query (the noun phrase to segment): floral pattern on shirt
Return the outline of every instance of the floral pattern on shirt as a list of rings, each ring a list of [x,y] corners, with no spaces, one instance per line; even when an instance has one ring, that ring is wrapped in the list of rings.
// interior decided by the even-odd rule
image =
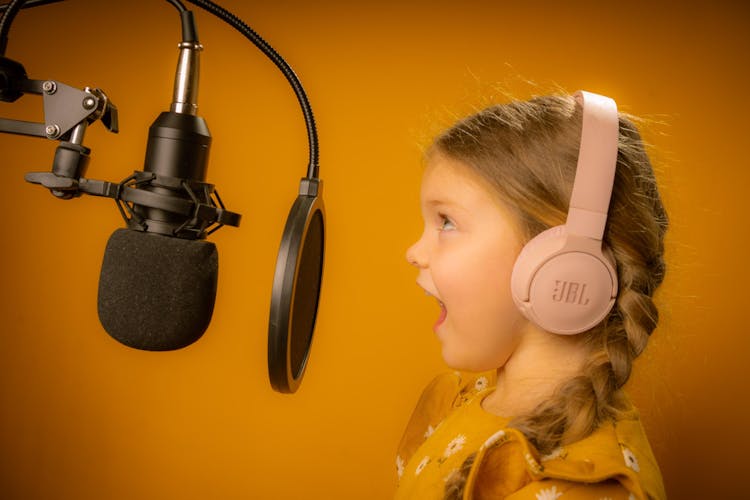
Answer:
[[[626,447],[622,446],[622,451],[625,462],[625,464],[636,472],[640,472],[640,467],[636,456],[631,450]]]
[[[454,438],[447,446],[444,452],[443,456],[447,458],[463,448],[466,441],[466,435],[460,434]]]
[[[397,473],[399,480],[402,476],[404,471],[405,463],[401,457],[400,455],[396,457],[396,461]]]
[[[548,454],[541,457],[540,460],[543,462],[560,458],[564,459],[567,455],[566,450],[562,447],[557,447]]]
[[[429,456],[425,456],[420,462],[417,466],[415,471],[415,475],[419,475],[423,470],[430,462],[431,460]]]
[[[545,468],[539,464],[536,460],[530,453],[526,453],[524,456],[529,468],[536,474],[541,473]]]
[[[480,392],[484,390],[488,387],[489,383],[488,378],[483,376],[476,379],[474,386],[474,389],[478,392]]]
[[[493,446],[506,438],[506,434],[504,430],[499,430],[491,436],[483,443],[482,448],[488,448]]]
[[[562,492],[558,492],[556,486],[553,486],[552,488],[540,490],[536,495],[536,500],[555,500],[561,496],[562,496]]]

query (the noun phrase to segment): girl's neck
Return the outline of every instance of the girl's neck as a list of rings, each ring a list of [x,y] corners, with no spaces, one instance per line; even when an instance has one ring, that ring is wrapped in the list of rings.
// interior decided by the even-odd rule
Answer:
[[[510,418],[528,413],[539,404],[551,396],[559,384],[581,373],[584,365],[587,350],[582,335],[567,336],[552,334],[530,325],[523,334],[519,345],[505,364],[497,369],[497,385],[495,390],[484,399],[481,406],[490,413]]]

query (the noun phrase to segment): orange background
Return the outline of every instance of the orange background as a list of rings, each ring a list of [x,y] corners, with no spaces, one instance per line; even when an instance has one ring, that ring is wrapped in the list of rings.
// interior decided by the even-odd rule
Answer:
[[[307,146],[301,115],[291,91],[276,68],[236,32],[203,11],[195,9],[204,46],[200,106],[214,137],[208,180],[216,184],[229,209],[244,214],[241,229],[224,228],[212,237],[220,252],[219,290],[212,324],[200,342],[174,353],[149,353],[127,349],[110,338],[99,325],[95,309],[98,274],[106,239],[122,223],[113,202],[90,197],[64,202],[23,181],[24,172],[50,169],[56,142],[0,134],[3,292],[0,308],[0,496],[6,499],[390,498],[395,486],[394,449],[422,386],[444,368],[430,326],[438,316],[435,304],[420,293],[402,253],[419,234],[420,143],[491,94],[496,83],[521,99],[560,86],[570,91],[582,88],[614,96],[623,109],[653,120],[646,131],[672,223],[668,238],[669,275],[658,295],[664,318],[629,385],[642,413],[671,498],[733,498],[744,492],[748,412],[747,268],[744,205],[750,180],[747,156],[749,14],[737,1],[693,5],[639,1],[604,5],[600,2],[527,2],[525,6],[490,1],[346,2],[248,2],[220,0],[273,44],[302,77],[318,119],[328,228],[324,291],[311,361],[301,390],[293,397],[272,392],[266,374],[267,321],[274,262],[285,218],[306,165]],[[170,102],[179,35],[178,14],[164,1],[99,2],[79,0],[22,11],[13,25],[7,55],[23,63],[30,77],[103,88],[120,109],[121,134],[112,136],[98,123],[89,128],[85,143],[93,152],[88,177],[116,181],[142,166],[147,127]],[[0,117],[42,120],[40,97],[30,96],[14,104],[0,103]]]

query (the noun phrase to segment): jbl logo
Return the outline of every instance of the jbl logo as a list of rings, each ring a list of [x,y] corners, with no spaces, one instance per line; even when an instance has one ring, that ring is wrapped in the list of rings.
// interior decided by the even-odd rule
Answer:
[[[554,301],[580,305],[587,305],[589,302],[589,298],[585,296],[586,284],[582,283],[556,280],[552,298]]]

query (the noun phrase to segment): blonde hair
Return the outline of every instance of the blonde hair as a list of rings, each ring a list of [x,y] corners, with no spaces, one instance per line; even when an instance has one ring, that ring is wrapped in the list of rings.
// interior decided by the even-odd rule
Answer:
[[[658,321],[658,311],[652,299],[653,293],[663,280],[665,271],[663,238],[669,223],[657,189],[654,173],[639,133],[630,117],[619,113],[619,141],[615,179],[604,241],[614,254],[619,282],[619,290],[613,310],[598,326],[582,334],[589,352],[586,365],[580,374],[559,384],[552,398],[541,403],[529,414],[515,416],[509,425],[522,431],[543,455],[559,446],[580,440],[590,434],[604,421],[617,418],[627,407],[621,388],[629,378],[633,360],[642,353]],[[436,138],[426,155],[441,154],[462,162],[479,174],[495,189],[500,199],[514,213],[527,241],[548,227],[565,223],[576,168],[581,128],[581,110],[571,96],[545,96],[489,107],[460,121]],[[464,471],[446,485],[446,498],[460,498],[473,455]]]

